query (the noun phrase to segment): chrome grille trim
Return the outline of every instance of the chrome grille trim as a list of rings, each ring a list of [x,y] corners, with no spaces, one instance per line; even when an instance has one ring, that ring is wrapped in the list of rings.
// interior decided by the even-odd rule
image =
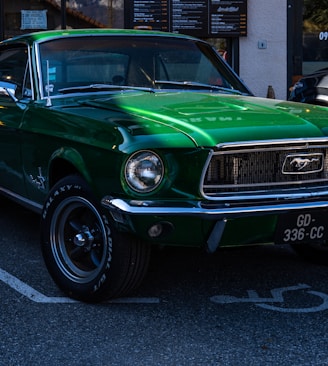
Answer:
[[[221,143],[215,146],[218,149],[224,149],[228,148],[231,149],[234,147],[236,148],[245,147],[248,151],[249,147],[255,147],[255,145],[258,147],[263,146],[267,146],[265,147],[271,146],[273,149],[275,145],[276,146],[287,145],[285,144],[292,145],[302,144],[306,147],[309,144],[323,144],[328,143],[328,137],[317,137],[315,138],[299,138],[287,139],[259,140],[241,141],[225,143]]]
[[[313,195],[314,190],[323,195],[328,194],[328,138],[315,138],[311,139],[297,139],[262,141],[255,141],[227,143],[218,145],[209,155],[205,164],[201,180],[200,193],[209,200],[234,200],[289,198],[299,198],[300,195],[305,198]],[[296,166],[300,170],[295,173],[290,166],[286,167],[286,159],[291,156],[299,157],[304,167]],[[287,162],[290,164],[291,159]]]

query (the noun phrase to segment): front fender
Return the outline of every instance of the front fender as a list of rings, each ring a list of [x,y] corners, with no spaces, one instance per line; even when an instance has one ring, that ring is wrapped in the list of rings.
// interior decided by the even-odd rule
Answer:
[[[71,174],[75,172],[82,176],[89,185],[91,184],[91,178],[87,168],[84,160],[81,155],[76,149],[69,147],[61,147],[54,152],[50,157],[48,170],[49,172],[49,187],[53,186],[59,179],[67,175]]]

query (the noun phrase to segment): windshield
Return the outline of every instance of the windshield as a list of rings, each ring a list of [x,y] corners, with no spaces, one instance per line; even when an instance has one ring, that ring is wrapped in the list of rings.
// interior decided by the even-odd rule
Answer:
[[[228,92],[239,91],[248,95],[248,90],[218,56],[209,45],[201,41],[195,41],[185,38],[144,36],[102,36],[63,38],[46,42],[40,44],[40,63],[42,75],[43,96],[52,96],[75,91],[91,91],[115,88],[150,88],[154,90],[159,89],[201,89],[215,87],[213,90]]]

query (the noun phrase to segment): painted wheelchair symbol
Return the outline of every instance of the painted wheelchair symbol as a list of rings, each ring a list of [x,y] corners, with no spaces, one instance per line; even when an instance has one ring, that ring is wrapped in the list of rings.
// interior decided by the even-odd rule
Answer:
[[[328,309],[328,295],[324,293],[316,291],[305,291],[309,294],[320,297],[322,299],[322,303],[317,306],[305,308],[290,308],[275,306],[267,303],[284,303],[284,298],[283,294],[289,291],[304,290],[312,288],[311,286],[304,284],[297,284],[299,285],[280,288],[272,289],[271,291],[272,297],[266,298],[261,298],[256,291],[252,290],[247,291],[249,297],[240,298],[233,296],[218,295],[210,298],[212,302],[220,304],[243,303],[253,303],[257,306],[265,309],[282,312],[295,313],[305,313],[322,311]]]

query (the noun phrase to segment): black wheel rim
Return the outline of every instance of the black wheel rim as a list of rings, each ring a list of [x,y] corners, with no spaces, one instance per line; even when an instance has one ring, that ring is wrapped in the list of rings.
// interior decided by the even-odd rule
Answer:
[[[89,201],[82,197],[69,197],[61,202],[56,209],[53,215],[50,228],[50,240],[52,252],[57,266],[60,270],[68,279],[78,283],[86,283],[94,280],[103,269],[108,253],[108,237],[106,231],[106,227],[97,209]]]

